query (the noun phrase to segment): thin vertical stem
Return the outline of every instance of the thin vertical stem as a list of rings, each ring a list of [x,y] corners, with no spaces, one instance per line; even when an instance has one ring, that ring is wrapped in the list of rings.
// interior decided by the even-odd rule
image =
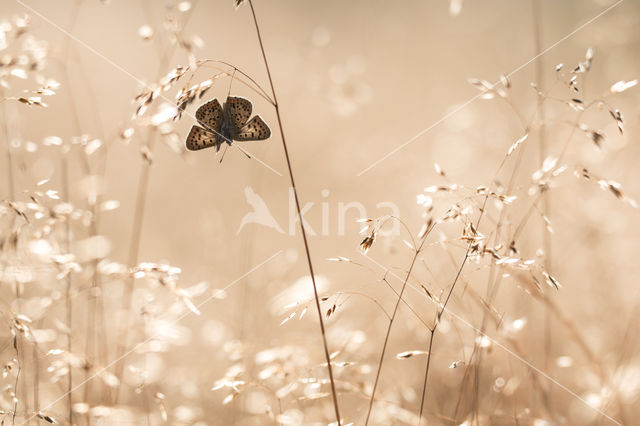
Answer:
[[[16,356],[17,368],[16,378],[13,391],[14,393],[14,405],[12,417],[12,426],[15,426],[15,421],[17,412],[18,404],[19,398],[18,400],[17,392],[21,370],[20,356],[19,347],[20,346],[19,341],[18,333],[17,329],[15,330],[16,334],[13,340],[13,344]],[[16,283],[16,289],[18,288]]]
[[[65,302],[67,329],[67,352],[71,358],[72,350],[73,323],[72,304],[72,283],[71,274],[66,274]],[[61,171],[61,176],[62,194],[65,201],[70,203],[69,178],[69,161],[66,152],[62,152]],[[67,364],[68,371],[67,380],[68,422],[73,425],[73,398],[72,394],[73,380],[73,367],[70,360]],[[71,87],[68,69],[68,57],[70,46],[69,39],[66,40],[62,56],[62,65],[64,69],[64,75],[71,91]],[[71,233],[69,219],[70,218],[66,218],[64,226],[64,245],[65,249],[69,254],[70,250]],[[72,10],[67,28],[72,31],[75,25],[80,9],[81,0],[78,0]],[[73,96],[71,96],[72,108],[72,115],[76,129],[80,132],[80,123],[77,109]]]
[[[547,152],[546,141],[545,114],[545,109],[544,98],[539,95],[537,103],[537,111],[539,126],[539,165],[543,162]],[[542,31],[541,6],[539,0],[532,0],[534,35],[534,47],[536,56],[539,56],[542,49]],[[551,320],[548,308],[545,309],[544,343],[545,348],[544,355],[545,372],[549,370],[549,356],[551,352]],[[543,220],[541,223],[541,233],[543,237],[544,259],[544,265],[547,272],[551,273],[552,248],[549,233],[546,228],[546,224]],[[543,69],[544,63],[542,58],[537,59],[535,69],[535,81],[540,90],[544,90],[543,80]],[[542,212],[545,217],[550,214],[550,200],[547,191],[541,193]]]
[[[252,1],[248,1],[250,6],[257,35],[265,67],[268,77],[271,89],[273,100],[273,104],[276,114],[289,175],[291,186],[293,190],[297,213],[304,244],[307,261],[313,287],[314,297],[318,315],[327,367],[329,376],[334,408],[338,426],[341,426],[341,421],[336,389],[333,374],[323,317],[320,304],[311,257],[310,250],[305,229],[293,173],[290,158],[288,151],[276,94],[262,39],[257,19]]]
[[[4,102],[2,102],[3,126],[3,130],[6,147],[7,169],[7,178],[9,201],[15,201],[14,173],[13,166],[13,162],[9,136],[9,132],[7,114],[7,104]],[[5,92],[4,90],[0,90],[0,99],[4,98]]]
[[[127,266],[131,268],[135,266],[138,262],[145,207],[146,206],[151,167],[151,163],[147,160],[143,165],[138,182],[131,239],[130,241],[128,261]],[[122,379],[124,364],[124,360],[120,359],[126,350],[129,336],[129,326],[125,323],[125,327],[119,340],[117,355],[118,361],[115,368],[115,374],[118,379]],[[125,317],[125,321],[131,320],[130,311],[133,300],[133,293],[135,284],[135,280],[132,275],[125,284],[125,291],[123,303],[123,310]],[[172,46],[164,50],[165,55],[159,54],[160,62],[158,69],[158,79],[169,64],[174,51]],[[147,136],[146,145],[150,153],[153,153],[154,144],[156,135],[155,128],[151,128]],[[121,387],[120,384],[116,388],[114,394],[114,403],[118,402]],[[187,15],[185,23],[190,19],[192,12]],[[192,11],[197,3],[197,2],[192,5]],[[180,30],[181,34],[184,30],[184,26]],[[143,6],[147,5],[143,1]]]
[[[424,407],[425,402],[426,398],[428,377],[430,364],[432,353],[433,342],[435,333],[435,328],[431,330],[430,335],[428,347],[427,359],[423,384],[421,403],[420,408],[419,415],[418,426],[421,424]]]
[[[135,205],[132,236],[130,241],[129,256],[127,265],[130,269],[137,264],[138,260],[142,229],[147,197],[151,165],[145,161],[140,175]],[[125,312],[125,321],[130,321],[130,310],[132,305],[135,280],[133,276],[130,276],[125,285],[125,293],[123,299],[123,312]],[[120,339],[117,359],[121,358],[128,345],[129,325],[125,324],[123,335]],[[117,361],[115,374],[120,380],[123,373],[124,365],[124,360]],[[154,133],[154,129],[150,129],[147,144],[151,152],[153,151]],[[120,386],[117,386],[114,397],[114,403],[118,403]]]
[[[7,176],[9,199],[11,202],[15,201],[14,173],[12,155],[9,137],[8,120],[7,121],[6,103],[3,106],[3,129],[5,138],[7,162]],[[21,370],[22,370],[20,356],[21,358],[21,340],[20,342],[17,329],[15,329],[16,334],[13,340],[13,344],[16,356],[17,368],[16,378],[14,388],[14,406],[12,418],[12,425],[15,425],[16,414],[18,406],[18,397],[17,392]],[[16,299],[18,302],[18,306],[20,309],[20,290],[19,283],[15,281],[15,287]],[[4,96],[4,89],[1,93]]]
[[[71,274],[66,274],[65,300],[66,310],[66,318],[68,330],[67,341],[67,351],[70,357],[72,353],[72,329],[73,325],[72,306],[72,294],[71,296],[72,285]],[[72,373],[73,369],[70,359],[67,365],[68,370],[67,379],[67,391],[68,409],[69,423],[73,425],[73,406],[72,391],[73,377]],[[62,168],[62,179],[63,197],[68,203],[70,200],[69,196],[68,163],[67,154],[63,152]],[[69,217],[65,221],[65,226],[64,230],[65,234],[64,239],[66,252],[70,252],[70,230]]]
[[[33,394],[33,411],[38,412],[39,410],[39,381],[40,377],[39,372],[39,367],[38,348],[35,342],[32,347],[32,357],[34,366],[33,367],[33,382],[32,386],[33,386],[32,390]]]
[[[8,121],[6,115],[6,105],[3,105],[4,126],[5,141],[6,147],[7,169],[7,182],[8,186],[9,200],[15,201],[15,196],[13,166],[13,162],[10,144],[7,125]]]
[[[369,403],[365,424],[366,426],[369,421],[375,399],[375,395],[380,376],[385,355],[392,327],[399,308],[400,304],[403,299],[403,295],[415,264],[418,257],[431,230],[433,229],[433,225],[431,225],[422,238],[420,245],[417,247],[399,294],[391,317],[389,323],[385,337],[382,350],[379,361],[373,388]]]
[[[437,311],[436,318],[433,329],[431,331],[429,346],[429,352],[425,369],[425,376],[423,386],[422,400],[421,407],[421,413],[423,408],[426,395],[426,391],[428,380],[431,355],[434,335],[437,330],[439,324],[442,316],[445,311],[454,290],[465,266],[469,258],[469,256],[473,242],[470,242],[467,246],[464,257],[458,269],[452,284],[440,309]],[[483,217],[486,210],[486,206],[488,201],[489,195],[485,195],[483,203],[475,225],[475,229],[479,229]],[[504,159],[498,168],[498,169],[495,175],[496,177],[504,165]]]

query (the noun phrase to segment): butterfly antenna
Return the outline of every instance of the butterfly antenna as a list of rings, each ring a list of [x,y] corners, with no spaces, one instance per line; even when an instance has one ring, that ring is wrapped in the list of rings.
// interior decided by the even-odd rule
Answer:
[[[235,145],[237,148],[247,156],[247,158],[251,159],[252,157],[247,151],[240,147],[236,145]]]

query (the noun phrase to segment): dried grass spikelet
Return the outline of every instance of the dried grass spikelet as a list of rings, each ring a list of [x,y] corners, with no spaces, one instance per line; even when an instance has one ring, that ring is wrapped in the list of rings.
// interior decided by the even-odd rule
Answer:
[[[588,181],[595,181],[602,190],[609,192],[615,196],[618,199],[628,204],[634,208],[638,208],[637,202],[633,199],[627,196],[623,189],[621,184],[613,180],[609,180],[595,176],[595,175],[585,168],[584,168],[574,170],[574,175],[579,178],[582,178]]]
[[[510,156],[517,148],[520,145],[528,138],[528,133],[524,133],[526,134],[520,138],[513,143],[510,147],[507,153],[507,156]]]
[[[417,355],[427,355],[428,353],[427,351],[421,350],[410,350],[408,351],[401,352],[397,354],[396,353],[396,358],[399,359],[407,359],[413,357]]]
[[[45,412],[39,411],[36,413],[36,417],[48,423],[53,424],[58,424],[59,422],[53,417],[44,413]]]
[[[609,110],[609,112],[612,117],[616,122],[616,124],[619,130],[621,135],[624,134],[623,117],[620,111],[616,109],[615,111],[613,110]]]
[[[541,168],[535,171],[532,175],[532,179],[534,186],[530,187],[527,193],[531,196],[547,191],[553,186],[555,179],[567,170],[568,166],[564,165],[557,166],[558,158],[550,156],[544,160]]]
[[[481,99],[492,99],[496,97],[496,95],[501,98],[508,98],[508,93],[507,91],[511,86],[510,80],[504,75],[500,75],[500,85],[496,85],[485,80],[474,78],[468,79],[468,82],[482,92],[480,96]]]
[[[164,394],[160,392],[156,392],[154,395],[154,400],[158,406],[159,410],[161,414],[162,420],[166,422],[168,419],[168,415],[167,410],[165,404],[166,397]]]
[[[129,274],[135,278],[148,278],[165,288],[179,300],[188,310],[197,315],[200,315],[200,311],[193,301],[193,297],[203,294],[208,289],[208,283],[204,281],[187,288],[178,287],[178,283],[179,276],[182,272],[180,268],[164,264],[160,264],[148,262],[142,262],[135,267],[129,270]],[[116,270],[120,271],[118,264]]]
[[[601,132],[597,130],[590,129],[586,124],[580,123],[579,127],[591,141],[595,144],[598,149],[603,150],[603,144],[605,140],[605,135]]]
[[[364,253],[366,254],[370,248],[373,244],[375,240],[376,235],[375,232],[370,232],[372,233],[368,235],[361,241],[360,246]]]
[[[365,223],[364,227],[360,231],[360,233],[369,233],[363,239],[360,243],[360,247],[364,254],[366,254],[375,241],[378,229],[385,224],[386,220],[390,217],[384,217],[376,219],[368,218],[362,218],[355,221],[358,223]]]
[[[187,67],[179,66],[171,70],[156,83],[145,85],[139,93],[134,97],[133,101],[137,106],[136,110],[133,116],[135,118],[143,116],[147,110],[149,106],[165,92],[172,88],[174,84],[180,80],[191,68],[188,65]]]
[[[46,77],[42,73],[46,66],[50,48],[47,41],[36,39],[31,32],[31,17],[27,14],[6,19],[2,21],[0,32],[0,50],[3,54],[0,58],[0,87],[11,90],[14,85],[12,81],[32,80],[38,85],[35,89],[23,90],[23,96],[10,96],[0,99],[0,102],[12,100],[31,106],[47,107],[46,103],[42,101],[42,96],[50,96],[55,94],[60,85],[56,80]]]
[[[201,99],[212,86],[213,84],[213,78],[210,78],[200,83],[187,88],[188,87],[183,87],[176,96],[176,103],[178,107],[179,113],[177,118],[180,118],[182,113],[190,104],[196,100]],[[220,75],[214,77],[216,78]]]

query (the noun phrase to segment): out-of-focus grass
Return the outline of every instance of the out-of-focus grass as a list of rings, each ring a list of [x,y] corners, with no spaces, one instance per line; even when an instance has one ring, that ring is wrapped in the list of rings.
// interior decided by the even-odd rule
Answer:
[[[634,25],[640,11],[631,1],[619,4],[507,79],[506,75],[615,3],[493,2],[484,9],[469,2],[428,2],[403,5],[256,3],[265,48],[277,92],[281,116],[276,116],[248,5],[171,2],[162,5],[144,2],[133,4],[70,3],[66,8],[38,2],[11,5],[1,26],[2,200],[0,214],[3,391],[0,406],[5,424],[48,422],[83,424],[328,424],[336,420],[312,287],[280,142],[278,119],[283,120],[309,240],[342,424],[444,424],[597,424],[634,422],[639,388],[636,277],[637,225],[637,74],[634,46],[640,36]],[[185,153],[184,141],[198,105],[230,93],[247,97],[272,129],[271,140],[244,144],[252,159],[232,148],[221,165],[213,152]],[[278,226],[240,223],[259,197]],[[94,28],[119,28],[104,38]],[[407,141],[413,141],[379,162],[384,156]]]

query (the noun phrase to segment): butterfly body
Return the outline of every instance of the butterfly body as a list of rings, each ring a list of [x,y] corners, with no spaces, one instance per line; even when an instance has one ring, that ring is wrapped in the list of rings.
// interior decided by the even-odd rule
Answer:
[[[225,142],[231,145],[231,141],[233,141],[235,137],[237,132],[231,120],[231,114],[225,102],[223,109],[223,118],[222,123],[220,127],[220,135],[216,135],[219,140],[220,144]]]
[[[194,125],[187,138],[186,145],[189,150],[199,150],[214,146],[217,152],[223,143],[231,145],[233,141],[242,141],[263,140],[270,137],[271,131],[265,122],[257,115],[250,119],[252,110],[252,103],[245,98],[229,96],[223,106],[215,99],[201,106],[196,112],[196,118],[200,126]]]

